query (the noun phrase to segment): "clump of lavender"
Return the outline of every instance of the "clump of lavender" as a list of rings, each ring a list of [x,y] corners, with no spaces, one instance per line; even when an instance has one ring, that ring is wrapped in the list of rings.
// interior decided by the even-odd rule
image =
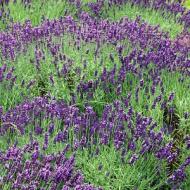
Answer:
[[[104,4],[104,1],[100,0],[99,0],[95,3],[91,2],[87,5],[89,6],[91,10],[94,14],[96,17],[100,17],[101,10]]]
[[[52,189],[69,189],[67,188],[82,189],[83,186],[86,189],[93,189],[91,190],[99,189],[84,183],[84,178],[81,172],[76,170],[74,165],[75,163],[75,154],[67,158],[66,154],[69,150],[68,144],[63,151],[58,153],[48,154],[44,154],[40,149],[39,145],[37,141],[33,141],[29,144],[25,144],[24,148],[19,148],[15,146],[8,148],[5,152],[0,154],[0,164],[1,168],[4,168],[4,173],[2,177],[1,185],[2,189],[7,183],[11,189],[34,189],[43,188],[45,189],[49,187]],[[28,158],[25,158],[26,153]]]

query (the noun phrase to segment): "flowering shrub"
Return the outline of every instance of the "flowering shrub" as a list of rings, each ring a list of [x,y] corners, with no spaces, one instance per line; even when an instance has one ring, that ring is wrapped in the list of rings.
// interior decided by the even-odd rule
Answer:
[[[71,0],[60,2],[53,2],[52,6],[63,4],[69,8],[61,13],[62,17],[51,19],[44,15],[39,25],[34,26],[32,20],[26,20],[22,22],[13,22],[12,12],[8,10],[21,4],[25,10],[31,11],[40,4],[38,11],[48,9],[48,2],[39,4],[32,1],[7,2],[5,7],[0,9],[0,18],[6,27],[0,33],[0,167],[0,189],[61,189],[65,190],[132,189],[174,189],[178,188],[188,189],[190,176],[189,169],[190,162],[189,155],[190,144],[189,131],[190,74],[189,43],[189,12],[179,2],[169,3],[165,1],[128,1],[118,0],[85,2],[76,0]],[[177,23],[181,22],[184,30],[175,40],[171,39],[169,33],[163,32],[159,26],[152,26],[139,16],[132,20],[126,17],[114,21],[104,18],[110,7],[122,7],[127,2],[134,6],[149,8],[162,12],[167,10],[172,13]],[[127,180],[122,180],[124,175]]]

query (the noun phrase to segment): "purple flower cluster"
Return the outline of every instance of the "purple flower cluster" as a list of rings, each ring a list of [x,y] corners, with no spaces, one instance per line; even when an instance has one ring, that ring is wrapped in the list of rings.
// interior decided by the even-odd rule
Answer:
[[[22,148],[18,148],[15,144],[13,147],[9,147],[5,152],[0,154],[0,163],[1,167],[5,170],[3,177],[2,175],[1,188],[8,183],[11,189],[22,189],[22,190],[43,188],[45,189],[49,187],[51,190],[58,189],[69,189],[73,188],[76,190],[84,189],[89,190],[96,190],[100,189],[84,183],[84,178],[81,172],[76,170],[74,165],[75,161],[75,155],[71,156],[67,158],[66,154],[69,150],[68,144],[63,151],[58,153],[48,154],[44,154],[42,150],[40,150],[39,144],[36,140],[29,143],[31,144],[27,144]],[[27,153],[28,159],[25,158]]]
[[[182,1],[180,0],[176,1],[158,0],[131,0],[127,1],[123,0],[109,0],[109,5],[116,5],[120,6],[124,4],[129,2],[133,4],[131,5],[139,5],[144,7],[151,8],[155,10],[159,10],[164,11],[164,10],[171,13],[175,15],[180,15],[179,21],[184,23],[185,27],[185,29],[188,29],[190,26],[190,11],[188,10],[183,6],[182,5]]]
[[[175,186],[179,184],[179,182],[184,181],[186,177],[186,173],[185,172],[186,168],[190,165],[190,157],[187,157],[183,164],[180,165],[178,169],[177,168],[169,178],[168,181],[169,183],[173,183]]]
[[[97,2],[97,3],[90,2],[88,5],[93,13],[96,15],[94,16],[99,16],[102,8],[104,4],[104,1],[100,0],[98,1]]]
[[[119,101],[115,101],[114,104],[107,105],[104,110],[100,119],[96,115],[91,106],[87,106],[85,112],[80,112],[78,108],[73,106],[68,106],[66,103],[58,101],[50,101],[46,98],[37,98],[31,102],[25,102],[19,106],[1,115],[2,126],[1,129],[1,135],[5,134],[8,129],[16,126],[22,135],[29,129],[25,127],[32,125],[33,124],[37,126],[33,129],[36,135],[43,134],[43,130],[47,131],[44,135],[44,139],[43,150],[46,150],[48,146],[49,136],[54,132],[55,128],[53,124],[58,120],[63,122],[63,124],[56,126],[57,135],[55,133],[54,143],[58,143],[62,142],[71,144],[75,149],[81,147],[88,147],[89,143],[97,145],[100,143],[106,145],[110,145],[112,141],[116,149],[120,150],[126,147],[133,153],[143,155],[148,152],[152,152],[160,159],[166,159],[169,163],[179,155],[171,151],[172,145],[170,144],[162,147],[163,135],[162,129],[160,132],[153,132],[156,125],[151,118],[145,117],[139,113],[135,113],[132,107],[125,106],[126,104],[126,99],[123,102]],[[44,120],[50,120],[52,123],[47,130],[38,125]],[[39,152],[37,148],[32,157],[34,159],[39,156]],[[74,129],[74,136],[70,136],[68,132]],[[136,147],[137,142],[141,143],[141,147]],[[61,131],[62,126],[64,123],[64,127]],[[129,100],[130,95],[127,98]],[[14,127],[13,130],[17,130]],[[127,108],[127,111],[124,110]]]

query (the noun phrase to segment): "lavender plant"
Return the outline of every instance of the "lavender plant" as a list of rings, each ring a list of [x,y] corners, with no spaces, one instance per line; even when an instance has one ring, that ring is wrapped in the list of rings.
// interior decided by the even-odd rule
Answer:
[[[22,1],[7,2],[3,9],[4,28],[0,33],[0,168],[0,189],[66,189],[83,190],[104,189],[108,190],[127,189],[186,189],[190,187],[189,153],[190,89],[190,73],[189,46],[182,44],[179,37],[172,39],[178,32],[164,32],[161,26],[150,25],[145,18],[146,11],[160,15],[166,10],[171,12],[169,18],[173,13],[169,28],[173,27],[172,22],[184,30],[184,34],[188,36],[188,18],[181,25],[178,20],[189,14],[177,3],[135,1],[86,1],[70,0],[68,1]],[[122,14],[128,5],[132,9],[141,11],[140,15],[129,18]],[[19,17],[15,17],[15,10],[22,7]],[[10,9],[9,17],[5,12]],[[174,15],[174,9],[178,14]],[[161,18],[158,22],[164,22]]]

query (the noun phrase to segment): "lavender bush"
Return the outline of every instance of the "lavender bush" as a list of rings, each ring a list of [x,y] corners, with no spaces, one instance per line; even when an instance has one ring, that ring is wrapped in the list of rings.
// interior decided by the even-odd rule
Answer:
[[[7,1],[0,10],[0,61],[0,189],[49,189],[76,190],[121,189],[125,190],[140,189],[181,189],[188,190],[190,186],[190,132],[189,128],[190,118],[190,63],[188,39],[189,35],[188,12],[179,2],[173,3],[162,1],[85,1],[76,0],[48,1],[18,1],[11,2]],[[124,14],[126,9],[141,11],[128,17]],[[155,25],[151,25],[147,18],[146,14],[151,14]],[[168,29],[164,30],[164,19],[169,24]],[[21,17],[17,17],[15,12],[19,8]],[[173,23],[180,28],[174,32]],[[156,20],[158,14],[161,18]]]

